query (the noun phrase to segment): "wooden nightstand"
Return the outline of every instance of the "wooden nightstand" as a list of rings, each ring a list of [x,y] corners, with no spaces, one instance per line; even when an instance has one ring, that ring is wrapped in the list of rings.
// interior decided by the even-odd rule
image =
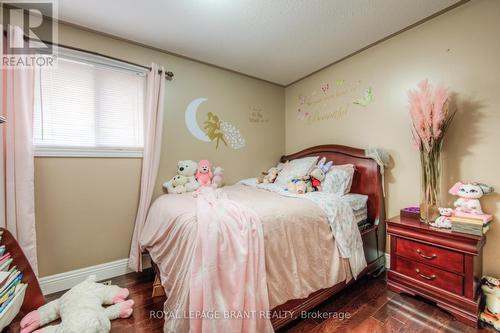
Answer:
[[[478,327],[479,300],[479,285],[482,274],[482,249],[486,240],[484,236],[483,237],[453,232],[449,230],[437,229],[421,223],[416,219],[397,216],[386,221],[391,246],[390,257],[390,270],[388,274],[388,288],[395,292],[421,296],[433,301],[438,306],[454,315],[456,319],[470,326]]]

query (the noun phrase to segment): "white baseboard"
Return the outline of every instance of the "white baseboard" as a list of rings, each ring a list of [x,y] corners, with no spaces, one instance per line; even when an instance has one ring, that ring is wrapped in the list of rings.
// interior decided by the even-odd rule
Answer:
[[[39,281],[43,294],[46,295],[69,289],[81,282],[87,277],[92,274],[96,275],[98,281],[106,280],[132,272],[128,267],[128,259],[121,259],[115,261],[98,265],[83,268],[71,271],[53,275],[40,278]],[[143,256],[143,263],[144,269],[151,267],[149,256]],[[385,267],[390,270],[390,254],[385,253]]]
[[[79,269],[49,276],[43,277],[39,279],[40,286],[44,295],[46,295],[69,289],[81,282],[90,275],[97,275],[97,281],[106,280],[132,272],[128,266],[128,259],[121,259],[115,261]],[[148,256],[143,256],[143,265],[144,269],[151,267],[151,263]]]

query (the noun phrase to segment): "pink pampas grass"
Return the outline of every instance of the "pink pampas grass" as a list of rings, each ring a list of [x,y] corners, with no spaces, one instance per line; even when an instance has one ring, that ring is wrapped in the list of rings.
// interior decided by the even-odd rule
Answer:
[[[411,129],[414,142],[417,148],[429,152],[435,144],[440,145],[446,128],[454,114],[448,113],[448,101],[449,97],[447,91],[443,86],[439,86],[434,89],[432,85],[425,79],[418,84],[418,90],[409,90],[408,94],[410,106],[410,116],[412,124]]]
[[[409,91],[408,95],[410,107],[411,131],[415,146],[419,149],[422,172],[422,195],[420,209],[421,220],[428,222],[434,220],[439,214],[438,209],[439,205],[440,173],[440,153],[444,135],[448,126],[451,122],[455,112],[449,112],[448,101],[449,97],[446,89],[441,86],[434,88],[427,80],[423,80],[418,85],[418,89]]]

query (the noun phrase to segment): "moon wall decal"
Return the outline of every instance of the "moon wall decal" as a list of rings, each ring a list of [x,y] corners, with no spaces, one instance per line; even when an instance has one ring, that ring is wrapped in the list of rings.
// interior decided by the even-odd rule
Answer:
[[[199,126],[196,118],[198,107],[204,102],[208,100],[207,98],[198,98],[190,102],[186,109],[185,114],[185,120],[186,126],[189,131],[193,136],[199,140],[207,142],[211,141],[207,135]]]

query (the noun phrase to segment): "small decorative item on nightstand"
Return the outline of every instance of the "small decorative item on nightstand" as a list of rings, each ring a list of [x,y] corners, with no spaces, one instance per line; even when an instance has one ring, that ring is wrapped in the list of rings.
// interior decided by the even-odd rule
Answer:
[[[477,327],[478,323],[479,301],[479,287],[482,274],[482,249],[486,241],[485,235],[479,236],[454,232],[448,229],[438,229],[422,223],[418,218],[410,218],[397,216],[386,221],[387,227],[387,232],[390,236],[391,247],[390,256],[390,270],[388,274],[388,288],[395,292],[421,296],[435,302],[437,306],[451,313],[458,320],[470,326]]]

